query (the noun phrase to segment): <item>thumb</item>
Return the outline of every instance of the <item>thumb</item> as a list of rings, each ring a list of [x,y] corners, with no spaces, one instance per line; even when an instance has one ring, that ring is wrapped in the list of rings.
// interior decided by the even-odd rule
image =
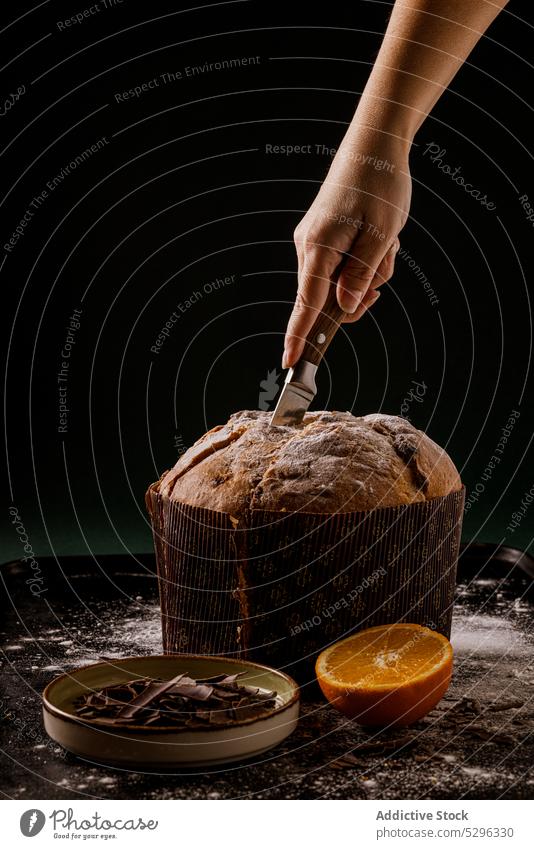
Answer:
[[[374,228],[360,233],[354,242],[347,260],[343,267],[338,280],[337,295],[339,305],[346,313],[353,314],[361,304],[367,291],[375,276],[377,269],[388,251],[389,245],[385,240],[380,239],[380,235]]]

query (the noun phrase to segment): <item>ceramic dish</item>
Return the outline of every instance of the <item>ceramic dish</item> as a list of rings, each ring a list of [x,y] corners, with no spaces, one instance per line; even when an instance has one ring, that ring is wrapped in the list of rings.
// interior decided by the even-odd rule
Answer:
[[[293,731],[298,720],[299,692],[297,684],[287,674],[250,662],[219,657],[174,654],[115,659],[86,666],[60,676],[52,681],[43,692],[43,712],[45,729],[51,738],[66,749],[89,760],[125,766],[180,767],[199,767],[235,761],[258,755],[277,745]],[[225,727],[189,728],[137,726],[105,727],[90,719],[81,719],[75,715],[75,701],[83,694],[138,677],[172,678],[182,671],[194,678],[203,678],[222,673],[243,673],[241,681],[249,685],[277,692],[277,704],[261,717],[239,721]]]

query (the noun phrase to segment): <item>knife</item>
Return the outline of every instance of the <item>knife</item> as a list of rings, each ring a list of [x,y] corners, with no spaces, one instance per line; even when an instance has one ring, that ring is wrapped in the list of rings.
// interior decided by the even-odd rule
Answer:
[[[288,372],[278,401],[270,421],[270,425],[296,425],[301,422],[317,392],[315,377],[317,369],[345,314],[337,302],[336,289],[340,268],[333,276],[327,298],[306,338],[304,348],[300,359]]]

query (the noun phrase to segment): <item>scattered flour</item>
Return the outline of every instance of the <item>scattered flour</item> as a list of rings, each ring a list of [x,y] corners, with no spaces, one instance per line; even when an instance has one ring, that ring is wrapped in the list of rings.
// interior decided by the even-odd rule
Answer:
[[[495,780],[496,774],[494,771],[490,771],[481,767],[471,767],[461,766],[462,772],[471,777],[475,779],[484,780]]]
[[[451,640],[455,653],[459,656],[463,657],[471,655],[482,656],[495,656],[524,657],[532,654],[532,646],[523,633],[508,619],[494,615],[476,614],[470,614],[457,609],[453,624]]]

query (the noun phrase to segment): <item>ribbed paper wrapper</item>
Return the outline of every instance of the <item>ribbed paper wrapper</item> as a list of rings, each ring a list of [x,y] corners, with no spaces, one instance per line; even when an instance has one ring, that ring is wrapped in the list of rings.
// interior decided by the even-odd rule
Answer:
[[[328,645],[363,628],[402,621],[426,625],[449,637],[465,494],[464,488],[439,498],[407,505],[333,515],[253,511],[237,527],[229,514],[189,506],[160,495],[155,484],[147,492],[147,505],[153,526],[161,606],[164,651],[245,657],[283,669],[299,678],[308,673],[318,653]]]

